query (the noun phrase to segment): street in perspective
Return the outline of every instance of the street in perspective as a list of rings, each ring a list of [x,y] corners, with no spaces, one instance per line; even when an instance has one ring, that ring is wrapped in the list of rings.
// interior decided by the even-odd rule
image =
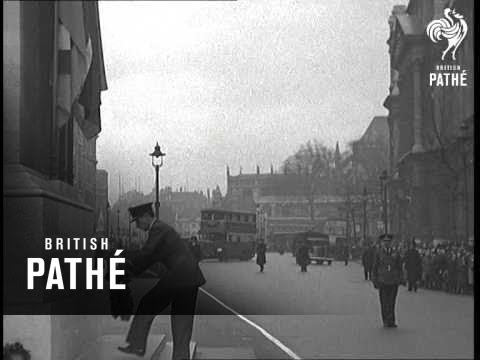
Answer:
[[[473,0],[271,1],[10,1],[4,1],[4,269],[4,360],[354,359],[474,359],[474,23]],[[112,287],[115,270],[73,270],[57,275],[68,266],[46,267],[53,256],[121,263],[120,287]],[[100,241],[105,247],[66,250],[62,245],[75,238]],[[65,287],[87,278],[85,289]],[[32,258],[46,266],[30,266]]]

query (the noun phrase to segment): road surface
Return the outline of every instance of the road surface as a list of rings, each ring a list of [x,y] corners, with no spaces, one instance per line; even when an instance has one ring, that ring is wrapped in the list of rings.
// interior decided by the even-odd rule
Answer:
[[[341,262],[335,262],[331,265],[310,265],[307,273],[301,273],[291,254],[280,255],[268,253],[265,272],[260,274],[254,261],[246,262],[235,261],[223,263],[212,261],[203,261],[201,266],[207,280],[204,290],[213,295],[225,304],[262,328],[302,358],[469,358],[473,358],[473,297],[448,294],[441,292],[420,289],[418,293],[408,292],[405,287],[400,287],[396,310],[399,329],[383,329],[380,315],[378,294],[370,282],[364,280],[362,266],[352,261],[347,267]],[[199,298],[200,309],[202,304]]]

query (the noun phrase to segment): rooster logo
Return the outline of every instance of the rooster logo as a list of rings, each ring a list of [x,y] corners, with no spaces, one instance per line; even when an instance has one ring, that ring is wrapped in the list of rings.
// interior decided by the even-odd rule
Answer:
[[[456,60],[456,52],[459,46],[466,36],[468,28],[464,16],[458,13],[454,9],[446,8],[444,10],[444,18],[433,20],[429,23],[426,29],[428,37],[435,43],[443,39],[448,40],[448,46],[442,53],[442,61],[443,61],[447,52],[453,49],[451,55],[453,60]]]

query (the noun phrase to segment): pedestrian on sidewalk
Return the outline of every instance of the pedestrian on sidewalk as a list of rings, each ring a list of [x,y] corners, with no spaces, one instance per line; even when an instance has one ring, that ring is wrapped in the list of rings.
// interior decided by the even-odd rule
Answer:
[[[306,239],[304,239],[299,245],[297,249],[296,257],[297,263],[300,267],[301,268],[301,272],[307,272],[307,264],[308,266],[310,260],[309,255],[309,249],[308,244]]]
[[[452,293],[456,293],[457,286],[458,272],[458,259],[456,253],[452,251],[447,257],[447,292]]]
[[[260,272],[264,272],[264,266],[266,262],[266,246],[263,240],[264,239],[260,239],[257,244],[256,247],[256,260],[257,266],[258,264],[260,268]]]
[[[343,254],[345,266],[349,265],[348,264],[348,260],[349,260],[350,253],[348,245],[345,245],[343,249]]]
[[[191,250],[197,262],[200,262],[202,260],[203,256],[202,251],[200,245],[196,236],[191,236],[190,243]]]
[[[418,286],[418,282],[421,278],[422,272],[422,259],[419,253],[416,248],[415,239],[413,238],[409,249],[405,252],[404,259],[405,268],[407,273],[408,291],[413,291],[417,292]]]
[[[364,270],[365,281],[366,280],[370,280],[371,278],[372,269],[375,256],[375,251],[371,244],[369,243],[367,247],[365,249],[362,255],[362,263]]]
[[[467,276],[468,280],[468,288],[470,292],[470,289],[473,293],[474,285],[474,253],[472,252],[468,253],[467,254],[467,264],[468,272]]]
[[[162,276],[154,287],[141,299],[127,336],[126,341],[128,345],[117,348],[122,352],[143,357],[145,353],[148,336],[153,319],[171,304],[171,325],[173,344],[172,360],[190,359],[190,342],[193,329],[193,325],[198,288],[205,284],[205,280],[196,260],[188,245],[171,226],[155,218],[151,203],[128,208],[132,219],[140,230],[148,232],[148,238],[145,244],[141,249],[126,255],[127,264],[130,264],[130,272],[136,275],[141,273],[157,262],[163,263],[168,271]]]
[[[379,237],[382,244],[380,251],[376,254],[372,274],[372,281],[375,288],[378,289],[381,308],[381,314],[384,326],[388,328],[396,328],[397,326],[395,319],[395,304],[399,285],[403,282],[402,261],[400,255],[392,250],[392,244],[393,236],[389,234],[384,234]]]
[[[458,294],[465,294],[466,292],[468,281],[468,268],[467,257],[465,253],[458,252],[457,256],[458,260],[458,267],[457,276],[456,287],[455,292]]]

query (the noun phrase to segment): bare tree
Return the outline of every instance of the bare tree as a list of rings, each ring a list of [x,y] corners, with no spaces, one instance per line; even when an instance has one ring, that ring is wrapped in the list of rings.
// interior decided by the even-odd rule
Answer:
[[[316,195],[322,193],[328,193],[331,189],[333,164],[334,162],[334,154],[333,150],[324,145],[315,139],[314,141],[309,141],[305,144],[301,145],[297,152],[286,159],[283,164],[283,169],[284,173],[295,173],[300,175],[302,189],[306,197],[309,204],[310,219],[315,221],[315,212],[314,203]]]

